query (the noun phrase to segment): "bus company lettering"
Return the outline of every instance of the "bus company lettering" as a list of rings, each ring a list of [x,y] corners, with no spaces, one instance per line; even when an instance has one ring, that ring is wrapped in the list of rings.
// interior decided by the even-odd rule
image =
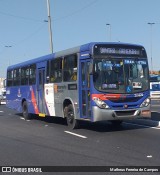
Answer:
[[[68,90],[77,90],[77,84],[68,84]]]
[[[66,90],[66,86],[64,85],[59,85],[55,84],[54,87],[54,91],[55,93],[64,92],[62,91]]]

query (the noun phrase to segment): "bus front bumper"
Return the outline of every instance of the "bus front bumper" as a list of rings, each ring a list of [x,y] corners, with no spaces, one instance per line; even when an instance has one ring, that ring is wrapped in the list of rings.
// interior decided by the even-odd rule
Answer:
[[[132,109],[119,110],[103,109],[100,108],[96,106],[92,107],[93,113],[93,122],[99,121],[114,120],[126,120],[130,119],[145,118],[149,118],[151,117],[150,104],[148,107]]]

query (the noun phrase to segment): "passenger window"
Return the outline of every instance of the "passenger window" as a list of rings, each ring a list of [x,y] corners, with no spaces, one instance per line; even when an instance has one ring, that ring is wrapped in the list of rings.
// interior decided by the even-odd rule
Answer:
[[[29,84],[28,80],[29,82],[29,67],[23,67],[21,70],[21,85],[28,85]]]
[[[13,85],[13,70],[9,71],[7,73],[7,86],[9,87]]]
[[[77,79],[77,56],[75,55],[69,55],[71,56],[66,56],[64,59],[64,66],[63,75],[64,81],[76,81]]]
[[[57,58],[59,59],[51,60],[51,68],[50,77],[50,81],[51,83],[56,82],[61,82],[62,80],[62,59],[61,58]]]
[[[32,85],[36,83],[36,65],[31,65],[29,71],[29,85]]]
[[[21,69],[15,69],[14,72],[14,78],[13,85],[16,86],[20,85],[21,71]]]

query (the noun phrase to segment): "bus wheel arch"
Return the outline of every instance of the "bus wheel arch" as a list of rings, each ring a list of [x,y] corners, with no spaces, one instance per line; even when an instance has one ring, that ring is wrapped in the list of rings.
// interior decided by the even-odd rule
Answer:
[[[64,118],[66,118],[68,127],[71,129],[77,129],[79,126],[79,122],[75,117],[75,112],[73,104],[71,101],[72,100],[66,99],[63,104],[63,108]]]

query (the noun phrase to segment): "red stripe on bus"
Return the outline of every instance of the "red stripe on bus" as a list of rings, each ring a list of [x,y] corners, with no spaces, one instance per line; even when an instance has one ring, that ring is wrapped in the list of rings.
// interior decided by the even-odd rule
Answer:
[[[38,114],[39,112],[36,99],[34,93],[33,89],[31,87],[31,101],[32,101],[35,113]]]
[[[121,96],[121,94],[92,94],[92,100],[94,98],[98,98],[102,100],[115,99],[119,99]]]

